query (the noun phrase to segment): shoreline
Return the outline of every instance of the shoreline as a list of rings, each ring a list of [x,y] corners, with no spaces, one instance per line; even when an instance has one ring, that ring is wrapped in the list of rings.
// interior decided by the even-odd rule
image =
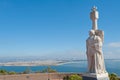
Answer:
[[[0,63],[0,66],[55,66],[66,63],[67,62],[59,61],[48,60],[44,61],[30,61],[22,62],[24,61],[19,62],[21,61],[17,62],[12,62]]]
[[[2,62],[1,61],[0,66],[57,66],[71,63],[78,63],[82,61],[87,61],[85,60],[81,60],[77,61],[79,60],[75,61],[64,61],[60,60],[62,61],[58,60],[41,60],[37,61],[21,61],[7,62]],[[120,60],[116,60],[112,59],[115,61],[119,61]],[[106,62],[108,59],[105,59]],[[110,60],[111,60],[111,59],[110,58]]]
[[[44,61],[30,61],[22,62],[24,61],[12,62],[0,63],[0,66],[57,66],[71,63],[79,63],[81,61],[59,61],[55,60],[57,61],[53,60],[46,60]]]

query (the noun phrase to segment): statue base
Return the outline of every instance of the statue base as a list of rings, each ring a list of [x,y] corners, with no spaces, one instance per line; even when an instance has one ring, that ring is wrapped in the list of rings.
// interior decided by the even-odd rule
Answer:
[[[108,73],[97,74],[93,73],[87,73],[82,75],[83,80],[110,80],[108,74]]]

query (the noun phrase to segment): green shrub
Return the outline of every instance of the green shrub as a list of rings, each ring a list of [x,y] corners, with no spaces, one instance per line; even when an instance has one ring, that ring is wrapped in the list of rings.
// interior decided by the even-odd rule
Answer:
[[[10,75],[13,75],[17,73],[13,71],[12,71],[7,73]]]
[[[109,74],[109,76],[110,80],[119,80],[117,74],[113,73],[111,74]]]
[[[42,70],[41,72],[44,73],[53,73],[57,72],[57,71],[53,69],[49,66],[47,68]]]
[[[63,76],[63,80],[69,80],[69,76],[65,76],[64,78]]]
[[[24,72],[23,70],[23,74],[27,74],[31,73],[31,70],[28,66],[25,70]]]
[[[78,76],[80,75],[74,74],[76,75],[66,76],[62,79],[64,80],[82,80],[82,77]]]
[[[7,71],[2,69],[1,71],[0,69],[0,74],[3,75],[5,75],[9,73]]]
[[[71,75],[69,78],[69,80],[82,80],[82,78],[80,76],[76,75]]]

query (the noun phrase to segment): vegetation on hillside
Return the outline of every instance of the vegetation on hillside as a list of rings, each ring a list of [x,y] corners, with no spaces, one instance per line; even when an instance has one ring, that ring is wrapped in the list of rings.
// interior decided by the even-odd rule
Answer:
[[[41,72],[44,73],[56,73],[57,71],[53,69],[49,66],[47,68],[42,70]]]
[[[63,80],[82,80],[82,77],[76,74],[75,75],[67,76],[64,77]],[[120,80],[120,78],[116,75],[118,74],[113,73],[111,74],[109,74],[109,76],[110,80]]]
[[[27,67],[23,72],[16,73],[18,72],[3,70],[5,69],[0,69],[0,75],[10,75],[19,74],[23,74],[36,73],[56,73],[57,71],[53,69],[49,66],[48,67],[42,70],[38,70],[34,72],[31,72],[33,71],[29,68],[31,67]]]
[[[16,74],[16,72],[12,71],[9,72],[5,70],[1,69],[0,71],[0,75],[8,75],[6,74],[11,75]]]
[[[117,74],[113,73],[111,74],[109,74],[109,76],[110,80],[120,80],[120,78],[118,78]]]
[[[28,74],[32,72],[33,71],[29,68],[31,67],[27,67],[22,73],[24,74]]]
[[[0,71],[0,75],[8,75],[21,74],[28,74],[32,72],[30,68],[28,67],[25,69],[26,70],[20,73],[15,72],[13,71],[9,71],[2,69]],[[62,79],[65,80],[82,80],[82,77],[76,74],[72,75],[66,76]],[[48,67],[40,71],[41,70],[34,72],[37,73],[53,73],[57,72],[57,71],[53,69],[49,66]],[[110,80],[120,80],[120,78],[116,75],[118,74],[113,73],[111,74],[109,74],[109,76]]]
[[[82,77],[76,74],[73,75],[64,77],[63,80],[82,80]]]

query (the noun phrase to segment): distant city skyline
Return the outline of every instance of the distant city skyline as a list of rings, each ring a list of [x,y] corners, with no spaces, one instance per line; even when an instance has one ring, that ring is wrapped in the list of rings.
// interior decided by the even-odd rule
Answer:
[[[99,13],[100,16],[98,22],[98,28],[104,31],[105,33],[105,38],[103,50],[104,52],[105,58],[114,58],[120,59],[120,56],[118,56],[120,53],[120,36],[119,38],[120,30],[120,18],[119,13],[120,15],[120,8],[119,10],[120,5],[120,1],[118,0],[65,0],[16,0],[0,0],[0,57],[11,56],[15,57],[18,56],[35,56],[56,58],[60,57],[67,58],[67,57],[72,58],[76,58],[85,59],[86,57],[86,38],[87,40],[89,30],[92,28],[92,24],[90,19],[90,15],[91,9],[94,5],[97,6]]]

